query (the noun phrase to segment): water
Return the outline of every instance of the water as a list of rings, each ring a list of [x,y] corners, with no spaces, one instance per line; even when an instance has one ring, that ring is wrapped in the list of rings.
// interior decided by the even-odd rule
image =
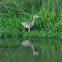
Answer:
[[[58,38],[50,38],[52,39],[48,38],[42,38],[44,39],[40,38],[29,38],[31,39],[25,38],[6,38],[4,39],[0,39],[0,62],[62,62],[62,39]],[[39,52],[39,54],[35,56],[34,54],[33,56],[33,52],[31,47],[26,47],[21,45],[21,43],[25,40],[30,40],[34,46],[35,50],[35,51]]]

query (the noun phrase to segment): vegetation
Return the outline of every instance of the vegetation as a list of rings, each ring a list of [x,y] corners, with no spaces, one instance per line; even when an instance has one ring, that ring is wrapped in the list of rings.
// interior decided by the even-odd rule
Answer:
[[[27,36],[28,37],[33,36],[48,37],[62,37],[62,4],[61,0],[1,0],[0,3],[0,37],[7,37],[11,36],[12,37],[17,36],[15,37],[20,36],[25,36],[23,37]],[[21,22],[24,21],[28,21],[28,22],[32,21],[33,17],[33,15],[37,15],[42,16],[38,19],[36,19],[36,20],[33,27],[32,27],[30,32],[27,32],[27,30],[24,31],[23,27],[21,26]]]

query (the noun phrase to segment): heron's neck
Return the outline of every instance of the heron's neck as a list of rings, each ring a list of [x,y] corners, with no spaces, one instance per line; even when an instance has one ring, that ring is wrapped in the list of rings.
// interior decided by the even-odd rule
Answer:
[[[33,51],[33,54],[35,54],[35,49],[32,43],[31,47]]]
[[[35,18],[33,18],[32,24],[34,24]]]

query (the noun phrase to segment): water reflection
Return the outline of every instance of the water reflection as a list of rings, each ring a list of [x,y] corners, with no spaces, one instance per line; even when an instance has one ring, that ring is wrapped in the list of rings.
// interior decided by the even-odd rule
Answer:
[[[0,62],[62,62],[62,39],[58,38],[42,38],[44,39],[38,38],[30,38],[30,40],[26,40],[25,39],[29,39],[27,38],[6,38],[4,39],[0,39]],[[40,52],[39,55],[35,56],[33,56],[33,51],[32,51],[34,48],[35,53],[36,51]],[[24,46],[23,43],[25,43],[25,47],[22,46]],[[32,49],[31,44],[33,47]],[[22,41],[24,40],[25,40],[26,41]]]
[[[33,51],[33,55],[36,55],[34,56],[39,55],[39,52],[36,52],[33,44],[30,40],[25,40],[20,44],[23,46],[27,47],[31,47]]]

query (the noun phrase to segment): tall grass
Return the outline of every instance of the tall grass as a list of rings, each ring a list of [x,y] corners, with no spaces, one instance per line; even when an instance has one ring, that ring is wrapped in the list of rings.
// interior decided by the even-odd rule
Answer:
[[[62,36],[62,35],[60,35],[62,32],[62,4],[61,0],[57,1],[59,0],[30,0],[32,1],[28,0],[20,0],[22,1],[18,0],[1,0],[0,3],[0,36],[10,36],[8,35],[13,36],[24,35],[24,37],[26,33],[27,37],[29,34],[29,36],[34,35],[35,36],[36,35],[41,36],[43,33],[44,37],[47,36],[53,36],[51,35],[55,36],[58,36],[57,33],[61,33],[59,34],[61,38]],[[21,27],[21,22],[24,21],[28,21],[28,22],[32,21],[33,15],[35,14],[41,16],[38,20],[37,18],[34,25],[34,28],[33,26],[30,33],[28,33],[24,31],[23,30],[22,25]],[[34,33],[35,31],[35,35]]]

